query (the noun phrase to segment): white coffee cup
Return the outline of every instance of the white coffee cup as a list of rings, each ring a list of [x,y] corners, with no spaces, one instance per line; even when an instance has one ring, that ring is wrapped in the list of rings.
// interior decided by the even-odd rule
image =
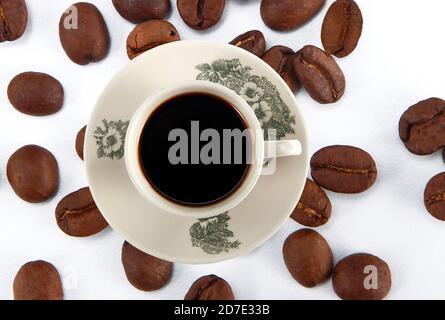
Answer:
[[[205,81],[194,80],[175,84],[147,98],[135,113],[130,122],[127,132],[125,144],[125,161],[128,174],[135,187],[146,200],[164,210],[171,213],[183,216],[201,218],[211,217],[233,209],[245,199],[253,189],[262,173],[264,164],[266,159],[288,156],[297,156],[301,154],[302,150],[300,142],[296,140],[265,141],[261,126],[253,110],[244,99],[232,91],[221,85]],[[236,108],[246,123],[250,135],[251,147],[251,163],[250,168],[240,185],[233,193],[221,200],[204,206],[189,206],[177,203],[164,197],[151,185],[141,167],[139,156],[139,143],[142,132],[152,112],[173,97],[188,93],[207,93],[221,98]]]

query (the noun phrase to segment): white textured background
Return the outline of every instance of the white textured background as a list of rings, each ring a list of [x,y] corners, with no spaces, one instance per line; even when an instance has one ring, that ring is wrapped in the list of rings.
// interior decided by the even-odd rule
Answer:
[[[176,265],[171,284],[155,293],[140,292],[127,283],[120,260],[120,252],[123,239],[111,229],[88,239],[70,238],[60,231],[55,223],[54,208],[62,197],[86,184],[83,163],[78,159],[74,149],[74,141],[77,131],[85,124],[98,96],[113,74],[128,62],[124,42],[133,25],[118,16],[110,0],[91,0],[102,12],[108,25],[112,40],[110,55],[102,62],[85,66],[77,66],[69,60],[60,46],[58,35],[58,21],[63,11],[73,3],[69,0],[27,0],[30,19],[25,35],[17,41],[0,45],[0,299],[12,299],[12,281],[20,266],[27,261],[42,259],[52,262],[63,275],[66,299],[182,299],[192,282],[200,276],[213,272],[229,281],[238,299],[336,299],[330,281],[313,289],[305,289],[293,280],[285,267],[281,252],[284,239],[300,226],[291,221],[265,245],[248,255],[218,264],[198,266]],[[337,261],[347,255],[357,252],[368,252],[380,256],[389,264],[393,273],[393,287],[388,299],[418,298],[445,298],[445,223],[432,218],[423,207],[423,191],[426,183],[434,175],[445,170],[445,166],[439,154],[423,157],[411,155],[399,141],[397,128],[399,117],[406,108],[419,100],[433,96],[445,97],[444,20],[445,2],[437,0],[416,1],[412,0],[357,0],[364,15],[364,32],[358,47],[353,54],[339,61],[347,77],[347,90],[342,100],[334,105],[322,106],[312,101],[305,92],[298,93],[297,99],[307,119],[313,152],[324,146],[334,144],[348,144],[364,148],[374,156],[379,170],[379,177],[373,188],[364,194],[349,196],[329,193],[333,206],[332,220],[318,231],[329,241]],[[265,33],[269,46],[283,44],[297,49],[307,44],[320,45],[321,22],[328,6],[312,21],[296,31],[285,33],[272,32],[261,22],[259,11],[259,0],[228,0],[223,19],[217,27],[205,32],[194,31],[186,26],[179,17],[175,6],[169,18],[178,29],[183,39],[198,39],[228,42],[240,33],[252,29],[260,29]],[[5,169],[8,158],[17,148],[30,143],[42,145],[54,153],[59,163],[61,174],[60,190],[54,200],[38,205],[28,204],[16,197],[7,182]],[[26,71],[39,71],[51,74],[62,82],[66,93],[64,108],[53,116],[38,118],[20,114],[8,102],[6,91],[9,81],[17,74]]]

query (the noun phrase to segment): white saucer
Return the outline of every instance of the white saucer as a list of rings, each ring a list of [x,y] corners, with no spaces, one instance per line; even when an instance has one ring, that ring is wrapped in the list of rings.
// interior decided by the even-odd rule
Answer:
[[[100,97],[88,123],[85,145],[85,159],[88,179],[92,194],[100,210],[113,229],[120,233],[124,238],[136,247],[150,254],[169,261],[185,263],[212,263],[245,254],[259,246],[267,240],[286,222],[297,203],[304,187],[308,168],[308,144],[307,133],[303,118],[294,96],[280,76],[262,60],[244,50],[231,45],[197,41],[179,41],[155,48],[133,60],[114,77]],[[218,82],[240,94],[255,110],[264,129],[275,128],[284,139],[297,138],[302,143],[303,153],[297,157],[279,158],[274,175],[262,176],[251,194],[235,209],[213,218],[199,220],[175,215],[162,211],[142,198],[128,177],[123,156],[126,130],[130,119],[136,110],[147,97],[164,87],[178,82],[195,79]]]

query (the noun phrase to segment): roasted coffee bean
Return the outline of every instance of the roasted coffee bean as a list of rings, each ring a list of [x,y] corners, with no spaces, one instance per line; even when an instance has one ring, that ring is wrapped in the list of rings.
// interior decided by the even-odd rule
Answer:
[[[167,21],[163,20],[150,20],[136,26],[132,32],[129,35],[127,39],[127,54],[130,59],[134,59],[141,54],[157,46],[171,42],[180,40],[179,33],[173,25]]]
[[[327,52],[340,58],[349,55],[356,47],[361,36],[363,24],[363,20],[360,8],[354,0],[336,0],[329,9],[325,17],[322,27],[321,38],[324,48]]]
[[[21,37],[23,34],[25,32],[28,20],[28,15],[26,3],[24,0],[0,0],[0,43],[6,41],[13,41]]]
[[[225,0],[177,0],[177,5],[180,15],[186,24],[192,28],[198,30],[204,30],[210,28],[218,23],[223,13],[225,5]]]
[[[283,255],[285,263],[289,271],[295,280],[305,287],[310,288],[322,283],[326,281],[331,275],[333,268],[333,257],[331,249],[326,240],[318,232],[308,229],[302,229],[291,234],[284,243],[283,248]]]
[[[7,176],[10,184],[15,193],[22,199],[31,203],[37,203],[45,201],[52,197],[57,192],[59,181],[59,172],[57,162],[51,152],[39,146],[33,145],[27,145],[17,150],[9,159],[7,165]]]
[[[311,180],[307,179],[303,193],[298,203],[291,216],[292,219],[301,224],[308,227],[318,227],[327,223],[331,216],[332,207],[329,199],[324,190]]]
[[[88,237],[97,234],[106,228],[108,224],[97,207],[91,194],[90,189],[86,187],[70,194],[63,198],[58,204],[55,211],[55,215],[58,226],[62,231],[68,235],[76,237]]]
[[[369,254],[361,253],[348,256],[339,262],[335,267],[333,275],[333,286],[336,293],[342,300],[381,300],[389,293],[391,286],[391,272],[387,264],[379,258]]]
[[[60,20],[59,25],[59,35],[62,46],[69,58],[74,62],[80,65],[84,65],[102,60],[107,56],[110,48],[110,39],[108,30],[106,24],[102,15],[98,8],[90,3],[80,2],[73,5],[65,11]]]
[[[267,63],[280,75],[290,88],[292,92],[296,93],[300,89],[300,84],[295,72],[294,73],[293,64],[295,56],[295,52],[291,49],[287,47],[283,46],[274,46],[267,51],[261,58]]]
[[[173,263],[162,260],[141,251],[125,241],[122,247],[122,262],[128,281],[136,288],[143,291],[154,291],[160,289],[168,284],[172,276],[173,268]]]
[[[125,19],[131,22],[136,24],[141,23],[148,20],[155,19],[164,19],[170,10],[170,0],[113,0],[113,4],[116,9],[121,16]]]
[[[62,107],[64,99],[64,91],[62,86],[59,81],[47,74],[34,72],[26,72],[20,74],[13,78],[8,87],[8,97],[12,105],[19,111],[28,115],[43,116],[53,114],[59,111]]]
[[[84,126],[78,133],[76,137],[75,148],[77,153],[81,160],[84,160],[84,145],[86,129],[86,126]]]
[[[262,0],[261,5],[261,17],[266,25],[275,30],[284,31],[294,29],[304,24],[316,15],[320,10],[326,1],[324,0]]]
[[[445,146],[445,101],[438,98],[431,98],[420,102],[410,107],[402,116],[399,123],[399,134],[401,139],[409,151],[418,155],[427,155],[431,154]]]
[[[208,275],[202,277],[195,281],[189,290],[184,299],[185,300],[235,300],[234,295],[230,286],[225,280],[215,275]]]
[[[22,266],[15,277],[13,285],[14,300],[63,300],[63,290],[60,275],[53,265],[44,261],[32,261],[34,262],[29,262]]]
[[[377,170],[376,165],[372,157],[365,150],[350,146],[339,146],[337,145],[324,148],[315,153],[312,158],[310,164],[312,169],[311,173],[314,180],[318,185],[324,188],[335,192],[351,194],[363,192],[371,187],[374,183],[377,177]]]
[[[231,41],[230,44],[244,49],[248,51],[257,56],[261,57],[265,52],[266,45],[266,41],[264,36],[262,32],[258,30],[252,30],[240,35]]]
[[[294,70],[296,73],[299,80],[311,97],[318,102],[324,104],[333,103],[339,100],[344,94],[346,83],[344,75],[342,71],[333,57],[324,51],[314,46],[309,45],[298,51],[295,59],[294,60]]]
[[[424,192],[424,203],[429,213],[434,217],[440,220],[445,221],[445,172],[437,175],[430,180],[427,185]]]

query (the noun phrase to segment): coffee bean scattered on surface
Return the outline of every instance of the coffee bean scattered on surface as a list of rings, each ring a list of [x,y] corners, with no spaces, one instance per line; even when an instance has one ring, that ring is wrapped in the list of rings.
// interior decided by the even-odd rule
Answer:
[[[318,227],[327,223],[331,216],[332,206],[330,201],[325,191],[319,187],[316,183],[309,179],[307,179],[302,195],[297,205],[292,213],[291,218],[303,225],[309,227]]]
[[[363,19],[360,8],[354,0],[336,0],[329,9],[324,19],[322,27],[321,38],[325,51],[340,58],[349,55],[356,47],[361,36],[363,24]]]
[[[284,243],[283,248],[283,255],[286,266],[294,279],[305,287],[310,288],[322,283],[326,281],[331,275],[333,268],[333,257],[331,249],[326,240],[316,231],[308,229],[302,229],[291,234]]]
[[[129,58],[133,59],[145,52],[157,46],[171,42],[180,40],[179,33],[173,25],[167,21],[163,20],[150,20],[136,26],[132,32],[129,35],[127,39],[127,53]]]
[[[13,285],[14,300],[63,300],[63,290],[60,275],[53,265],[44,261],[32,261],[34,262],[29,262],[22,266],[15,277]]]
[[[84,147],[86,128],[88,127],[84,126],[78,133],[76,137],[75,146],[76,151],[78,155],[81,160],[84,160]]]
[[[166,261],[160,259],[145,253],[125,241],[122,247],[122,262],[128,281],[136,288],[143,291],[153,291],[158,290],[168,284],[172,276],[173,270],[173,263]]]
[[[317,14],[325,3],[325,0],[262,0],[261,5],[261,16],[265,24],[272,29],[280,31],[285,31],[297,28],[307,22]]]
[[[295,52],[291,49],[285,46],[274,46],[267,51],[261,58],[267,63],[280,75],[290,88],[292,92],[296,93],[300,88],[300,83],[294,70],[293,65],[295,56]]]
[[[48,74],[35,72],[24,72],[14,77],[11,81],[8,87],[8,98],[15,109],[25,114],[36,116],[44,116],[56,113],[61,109],[64,101],[64,91],[60,82]]]
[[[335,267],[332,280],[334,290],[339,297],[344,300],[381,300],[387,296],[391,288],[391,272],[386,262],[375,256],[363,253],[359,253],[348,256],[339,262]]]
[[[10,184],[15,193],[23,200],[32,203],[44,202],[53,196],[57,191],[59,183],[59,171],[57,161],[51,152],[37,145],[27,145],[17,150],[9,159],[7,165],[7,176]]]
[[[258,30],[252,30],[247,32],[240,35],[231,41],[230,44],[244,49],[259,57],[261,57],[265,52],[266,45],[266,41],[264,36],[262,32]]]
[[[164,19],[169,12],[171,7],[170,0],[113,0],[113,4],[116,9],[121,16],[125,19],[131,22],[136,24],[141,23],[148,20],[155,19]]]
[[[399,134],[407,149],[411,152],[418,155],[428,155],[433,153],[445,146],[445,119],[444,115],[445,109],[445,101],[439,98],[432,98],[418,102],[406,110],[401,117],[399,124]]]
[[[327,104],[337,102],[343,95],[345,90],[346,84],[345,76],[334,58],[323,50],[311,45],[307,45],[298,52],[294,61],[294,70],[301,83],[312,98],[316,101],[322,104]]]
[[[177,7],[181,17],[187,25],[194,29],[199,30],[203,30],[211,28],[219,22],[224,11],[225,5],[225,0],[177,0]]]
[[[21,37],[25,31],[28,21],[28,13],[26,3],[24,0],[0,0],[0,43],[6,41],[13,41]]]
[[[430,214],[434,217],[440,220],[445,221],[445,171],[433,177],[427,184],[424,193],[424,202],[425,206]]]
[[[67,9],[63,14],[59,23],[59,35],[62,46],[69,58],[75,63],[82,65],[103,60],[108,54],[110,47],[110,36],[104,19],[101,13],[97,7],[91,3],[79,2]],[[78,19],[72,19],[77,14]],[[77,26],[75,25],[77,20]]]
[[[317,152],[312,156],[310,164],[312,177],[317,184],[323,188],[336,192],[341,193],[351,194],[364,192],[373,185],[377,177],[377,169],[374,161],[370,154],[363,150],[355,147],[335,145],[323,148]]]
[[[230,285],[223,279],[215,275],[208,275],[200,278],[194,282],[183,300],[235,300],[233,292]]]
[[[88,237],[96,234],[108,227],[108,224],[97,207],[95,203],[89,188],[85,187],[66,196],[59,202],[56,208],[55,213],[56,220],[59,227],[62,231],[68,235],[75,237]]]

